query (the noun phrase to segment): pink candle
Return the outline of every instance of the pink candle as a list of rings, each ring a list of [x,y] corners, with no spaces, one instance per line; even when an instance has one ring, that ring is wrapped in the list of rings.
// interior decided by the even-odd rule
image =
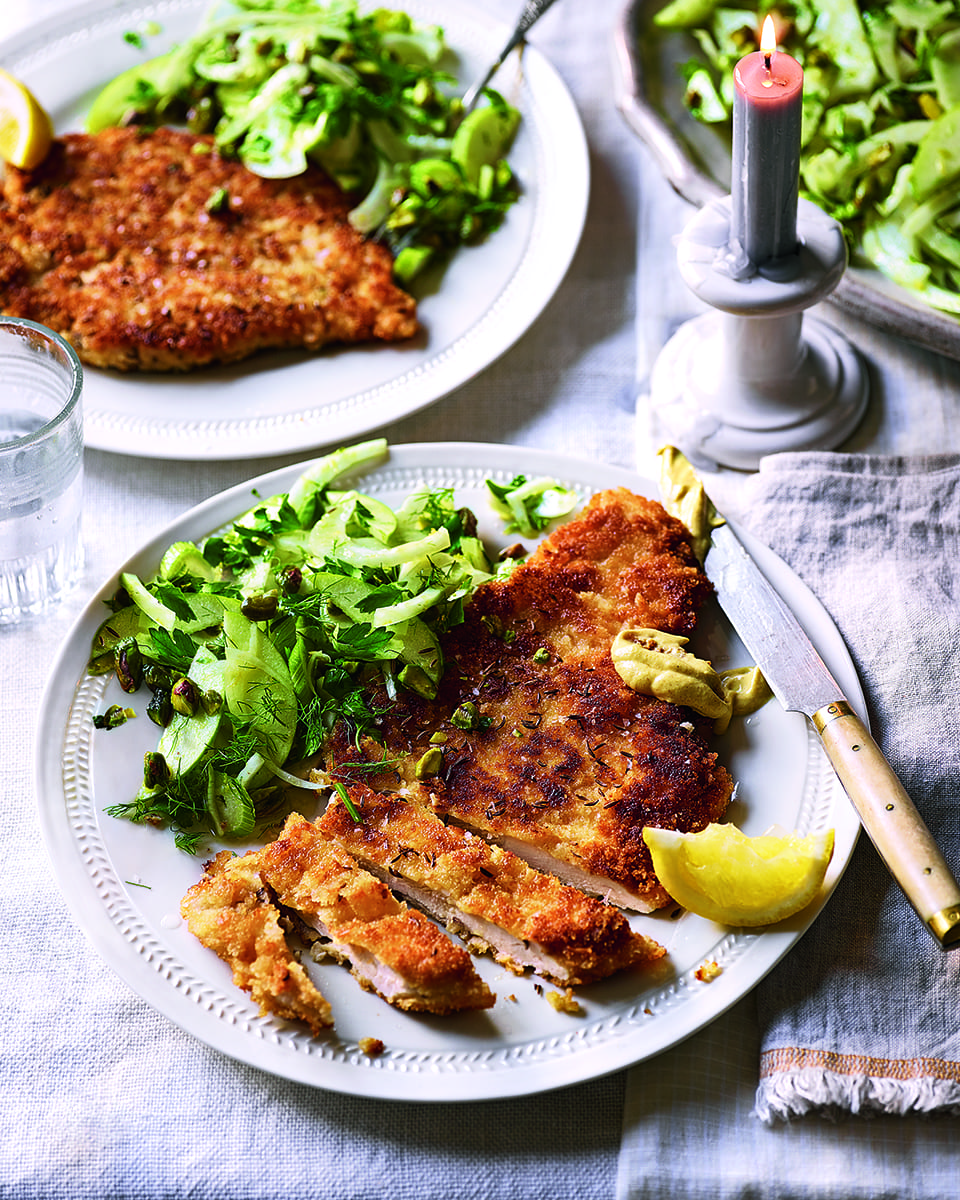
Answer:
[[[773,19],[768,15],[764,21],[759,51],[746,56],[734,67],[734,90],[731,202],[731,242],[737,242],[756,268],[796,251],[803,71],[798,61],[777,49]]]

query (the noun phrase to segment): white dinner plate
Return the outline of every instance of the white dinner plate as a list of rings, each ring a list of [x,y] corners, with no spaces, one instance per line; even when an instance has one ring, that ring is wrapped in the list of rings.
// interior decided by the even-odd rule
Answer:
[[[189,1033],[238,1060],[306,1084],[369,1097],[441,1101],[486,1099],[538,1092],[605,1074],[657,1054],[712,1021],[753,987],[800,937],[832,892],[852,852],[860,825],[805,719],[770,702],[754,716],[738,721],[717,746],[737,785],[728,816],[750,835],[777,825],[806,832],[835,827],[836,849],[821,896],[806,912],[768,931],[734,931],[672,909],[630,920],[667,947],[666,973],[658,978],[632,971],[577,991],[583,1015],[555,1011],[533,977],[515,977],[490,959],[476,959],[479,971],[499,998],[487,1013],[438,1018],[403,1014],[364,990],[336,964],[307,966],[333,1007],[337,1031],[314,1038],[297,1025],[259,1016],[255,1006],[232,984],[228,968],[191,936],[179,916],[180,898],[201,875],[201,860],[176,850],[170,833],[108,817],[103,809],[133,796],[141,780],[143,753],[155,747],[158,731],[144,715],[112,731],[94,731],[90,717],[112,703],[146,705],[141,696],[124,696],[112,675],[92,677],[84,673],[92,637],[107,613],[103,602],[118,586],[115,574],[92,601],[67,638],[46,688],[36,754],[40,821],[53,868],[74,916],[109,965],[144,999]],[[586,496],[616,484],[656,497],[655,485],[626,470],[526,449],[463,443],[394,447],[386,464],[358,478],[356,486],[394,505],[421,485],[455,487],[458,501],[473,506],[489,545],[509,542],[485,501],[485,477],[505,482],[518,473],[552,476]],[[286,490],[301,470],[291,466],[221,494],[185,514],[121,567],[150,576],[170,541],[200,538],[236,517],[263,496]],[[780,559],[748,537],[748,544],[798,616],[856,708],[863,714],[863,694],[840,635],[819,603]],[[709,607],[702,620],[695,646],[721,670],[750,660],[717,608]],[[382,1039],[386,1051],[377,1059],[364,1056],[357,1043],[366,1036]],[[695,973],[703,962],[716,962],[722,971],[712,982],[699,982]]]
[[[84,392],[86,444],[99,449],[148,457],[208,460],[269,456],[346,441],[433,403],[478,374],[506,351],[540,315],[565,275],[583,230],[589,190],[589,159],[582,125],[571,97],[557,71],[531,45],[512,55],[493,83],[523,114],[509,158],[523,191],[501,227],[483,245],[460,249],[442,274],[414,284],[423,331],[411,343],[331,348],[314,355],[270,351],[238,364],[178,376],[162,373],[131,375],[87,367]],[[57,133],[81,129],[88,106],[100,88],[118,72],[195,32],[210,0],[88,0],[70,14],[39,22],[0,45],[0,64],[23,80],[51,113]],[[509,31],[466,0],[405,0],[394,5],[422,22],[441,25],[454,55],[450,67],[466,87],[501,50]],[[146,29],[151,21],[163,28],[139,50],[124,40],[124,33]]]

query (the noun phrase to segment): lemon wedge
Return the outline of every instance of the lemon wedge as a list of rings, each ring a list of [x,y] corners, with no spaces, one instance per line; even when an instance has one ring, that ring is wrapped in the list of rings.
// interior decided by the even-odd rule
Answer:
[[[732,824],[711,824],[699,833],[684,833],[647,826],[642,833],[651,853],[654,869],[662,885],[677,903],[700,916],[737,928],[763,926],[783,920],[807,906],[819,892],[834,850],[834,830],[802,836],[795,834],[748,837]]]
[[[53,125],[50,117],[30,91],[16,78],[0,67],[0,159],[20,169],[31,170],[39,164],[48,153],[53,139]]]

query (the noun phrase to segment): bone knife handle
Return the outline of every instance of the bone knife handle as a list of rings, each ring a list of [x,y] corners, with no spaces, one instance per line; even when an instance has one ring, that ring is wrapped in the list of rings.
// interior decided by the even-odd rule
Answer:
[[[813,723],[841,783],[882,859],[926,926],[943,949],[960,948],[960,887],[917,809],[867,729],[845,700],[821,707],[813,716]]]

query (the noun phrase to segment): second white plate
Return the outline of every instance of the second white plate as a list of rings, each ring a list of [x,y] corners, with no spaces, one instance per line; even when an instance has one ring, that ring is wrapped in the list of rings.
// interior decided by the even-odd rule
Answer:
[[[631,921],[668,948],[667,973],[659,978],[631,971],[577,992],[585,1012],[580,1017],[553,1010],[534,978],[513,976],[489,959],[477,959],[478,969],[500,998],[489,1012],[438,1019],[401,1013],[365,991],[339,966],[309,964],[334,1011],[336,1031],[317,1038],[276,1018],[262,1018],[247,997],[232,985],[228,968],[189,933],[179,916],[180,898],[201,874],[201,861],[175,849],[170,833],[105,816],[104,808],[130,797],[139,784],[144,751],[156,747],[157,728],[143,717],[110,732],[94,730],[90,717],[112,703],[130,704],[112,677],[85,675],[91,639],[107,612],[103,602],[118,586],[114,575],[93,600],[69,635],[53,669],[43,702],[36,754],[40,823],[53,868],[76,920],[117,974],[152,1006],[197,1038],[245,1063],[306,1084],[355,1095],[421,1101],[464,1101],[533,1093],[603,1075],[661,1052],[716,1018],[757,983],[800,937],[828,899],[851,855],[860,824],[804,718],[773,703],[733,727],[717,748],[738,786],[728,817],[750,835],[776,824],[806,832],[834,827],[836,850],[822,894],[803,914],[766,931],[733,931],[688,914],[674,920],[669,909]],[[554,476],[586,498],[598,489],[620,485],[656,497],[656,486],[625,470],[527,449],[471,444],[397,446],[385,465],[358,479],[355,485],[393,505],[421,486],[454,488],[459,503],[473,506],[489,544],[506,541],[486,502],[485,477],[505,482],[519,473]],[[200,538],[238,516],[261,496],[288,489],[301,468],[292,466],[232,489],[187,513],[141,549],[123,568],[150,575],[170,541]],[[782,561],[749,537],[744,540],[797,615],[851,701],[863,713],[862,691],[840,635],[819,603]],[[703,616],[695,644],[719,668],[746,664],[750,658],[718,610],[711,607]],[[358,1047],[364,1037],[380,1038],[387,1048],[381,1057],[369,1058]],[[722,972],[710,983],[695,974],[704,961],[716,962]]]
[[[510,58],[493,83],[523,114],[510,159],[524,192],[502,226],[484,245],[459,250],[432,291],[416,289],[423,332],[412,344],[329,349],[316,356],[266,353],[236,365],[177,376],[166,374],[130,375],[88,368],[85,373],[85,440],[92,448],[147,457],[210,460],[272,456],[343,442],[432,404],[482,371],[517,341],[544,309],[564,277],[582,234],[589,191],[589,160],[582,124],[567,88],[548,61],[531,46]],[[0,64],[26,82],[50,112],[58,133],[80,129],[92,98],[113,75],[196,31],[209,0],[87,0],[66,16],[38,23],[0,45]],[[399,6],[419,21],[440,25],[456,57],[455,72],[466,84],[495,58],[507,36],[503,27],[463,0],[406,0]],[[147,38],[148,50],[139,52],[123,39],[126,32],[145,29],[153,21],[163,33]]]

